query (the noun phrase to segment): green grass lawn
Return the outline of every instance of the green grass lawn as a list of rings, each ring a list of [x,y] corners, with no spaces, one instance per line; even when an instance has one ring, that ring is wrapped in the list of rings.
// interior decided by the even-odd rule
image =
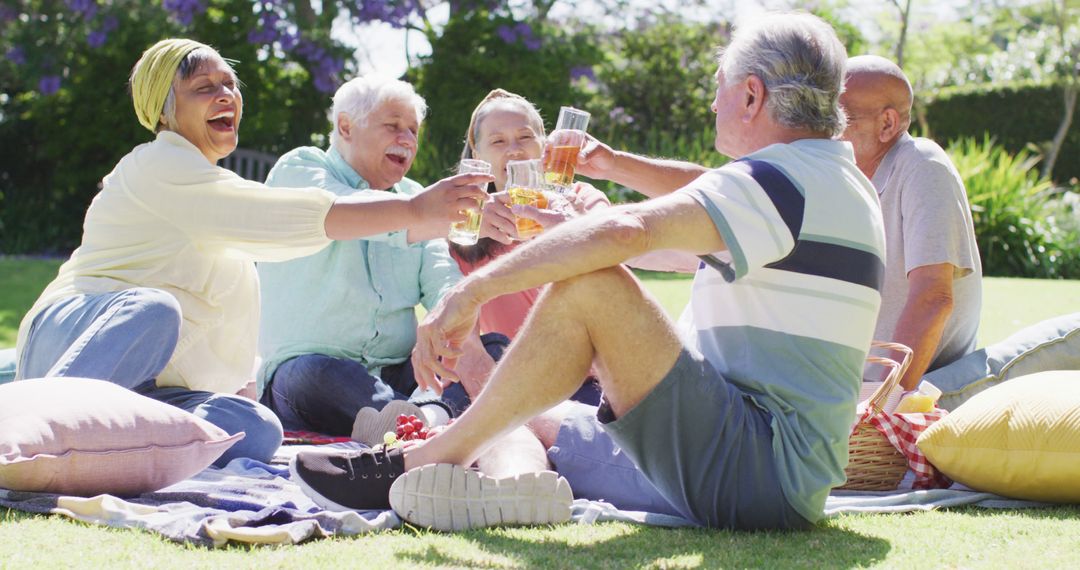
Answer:
[[[1056,508],[1006,511],[966,508],[915,514],[846,516],[828,521],[812,531],[800,533],[743,533],[697,530],[667,530],[617,523],[476,531],[449,535],[408,528],[396,531],[346,539],[321,540],[294,547],[239,547],[209,550],[173,544],[153,534],[85,525],[56,516],[44,517],[0,509],[0,568],[49,567],[169,568],[184,567],[271,568],[312,567],[316,568],[467,567],[500,568],[713,568],[717,567],[818,568],[882,567],[915,569],[949,567],[1051,568],[1080,566],[1080,506],[1064,506]],[[1050,281],[986,278],[980,345],[1000,340],[1016,329],[1051,316],[1080,310],[1080,281]],[[58,261],[0,259],[0,347],[13,344],[18,321],[56,270]],[[643,273],[646,284],[667,310],[677,315],[686,302],[689,280]]]

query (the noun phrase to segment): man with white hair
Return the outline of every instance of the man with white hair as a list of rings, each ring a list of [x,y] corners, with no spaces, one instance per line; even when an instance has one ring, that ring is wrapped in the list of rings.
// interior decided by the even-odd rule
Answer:
[[[398,413],[415,413],[428,425],[442,423],[468,405],[473,387],[462,385],[439,396],[413,395],[417,385],[408,359],[416,338],[415,306],[420,302],[429,309],[462,277],[444,239],[449,225],[434,219],[409,226],[404,218],[397,226],[399,230],[357,240],[340,241],[311,256],[280,263],[259,264],[263,310],[259,346],[263,362],[258,374],[262,402],[279,416],[286,430],[314,431],[337,436],[355,435],[369,443],[382,440],[384,432],[392,429]],[[377,196],[385,191],[410,196],[425,190],[417,183],[405,177],[417,152],[417,134],[428,107],[408,82],[367,75],[344,83],[334,95],[329,150],[303,146],[284,155],[269,173],[268,186],[324,188],[340,196]],[[468,344],[475,373],[480,381],[494,364],[474,334]],[[484,341],[493,356],[500,354],[508,341],[500,335],[485,335]],[[366,414],[367,422],[357,420],[357,413],[367,407]]]
[[[422,323],[413,359],[420,385],[444,387],[464,376],[454,363],[483,303],[496,296],[550,282],[519,335],[470,409],[433,440],[411,448],[348,454],[304,453],[291,466],[304,490],[320,504],[358,509],[390,506],[406,520],[444,530],[518,522],[550,522],[569,518],[567,481],[555,475],[499,480],[466,469],[494,440],[571,395],[579,378],[595,364],[603,390],[596,449],[611,449],[600,440],[611,439],[678,513],[704,526],[745,529],[801,529],[820,519],[829,489],[844,482],[848,436],[879,303],[885,238],[874,188],[856,168],[850,144],[833,139],[846,124],[838,103],[847,53],[828,24],[807,14],[776,14],[739,28],[720,57],[715,100],[717,150],[737,160],[718,169],[621,153],[590,139],[578,168],[584,175],[609,179],[657,197],[569,221],[463,279]],[[702,257],[687,309],[677,326],[621,262],[650,250],[682,250]],[[581,441],[580,453],[593,464],[591,476],[602,482],[617,468]]]
[[[913,349],[913,359],[901,383],[906,390],[914,390],[925,373],[951,363],[974,351],[981,309],[982,270],[967,196],[961,177],[945,151],[931,139],[913,137],[908,134],[913,96],[911,85],[899,66],[880,56],[865,55],[851,58],[848,62],[846,88],[840,100],[848,115],[848,126],[842,137],[853,144],[857,165],[877,188],[885,221],[887,241],[887,259],[881,310],[874,338],[902,343]]]

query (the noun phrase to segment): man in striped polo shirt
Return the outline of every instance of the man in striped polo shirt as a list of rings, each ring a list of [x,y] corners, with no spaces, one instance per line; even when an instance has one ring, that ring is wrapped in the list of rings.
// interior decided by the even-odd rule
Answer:
[[[567,398],[593,363],[599,371],[605,398],[597,414],[605,432],[675,511],[704,526],[747,529],[803,528],[821,518],[828,490],[844,481],[847,446],[863,365],[878,314],[885,238],[875,190],[857,168],[850,144],[832,139],[846,126],[838,104],[847,53],[828,24],[807,14],[776,14],[739,29],[720,57],[715,101],[717,150],[737,160],[717,170],[618,152],[592,139],[583,151],[578,172],[641,190],[653,199],[602,211],[565,223],[461,281],[440,303],[421,326],[413,359],[418,381],[435,388],[456,380],[454,361],[484,302],[496,296],[550,282],[524,328],[471,408],[435,440],[407,450],[318,460],[303,457],[293,467],[306,491],[354,508],[377,508],[383,494],[405,520],[444,529],[554,520],[566,483],[495,481],[465,470],[495,440]],[[690,303],[676,325],[621,262],[651,250],[677,250],[701,256]],[[600,461],[591,476],[602,482],[608,475]],[[505,496],[514,494],[517,508],[507,508]]]

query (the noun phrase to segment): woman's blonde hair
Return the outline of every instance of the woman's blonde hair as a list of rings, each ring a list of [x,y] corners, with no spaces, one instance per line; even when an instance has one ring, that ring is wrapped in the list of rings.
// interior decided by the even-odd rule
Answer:
[[[521,96],[502,89],[494,89],[474,109],[466,135],[462,159],[474,158],[475,145],[478,137],[480,124],[488,113],[503,105],[515,107],[525,112],[538,131],[538,135],[543,137],[545,133],[542,117],[534,105],[525,98]],[[449,244],[452,251],[461,259],[470,263],[475,263],[481,260],[493,258],[506,249],[504,245],[494,239],[483,237],[476,244],[469,246],[462,246],[453,242]],[[493,182],[487,187],[489,193],[495,191],[495,186]]]
[[[479,133],[480,124],[485,117],[498,106],[510,106],[517,107],[526,113],[530,120],[534,122],[540,136],[544,136],[545,132],[542,118],[539,112],[533,104],[525,98],[521,96],[502,89],[494,89],[481,101],[473,111],[468,129],[462,154],[461,159],[474,158],[476,143]]]

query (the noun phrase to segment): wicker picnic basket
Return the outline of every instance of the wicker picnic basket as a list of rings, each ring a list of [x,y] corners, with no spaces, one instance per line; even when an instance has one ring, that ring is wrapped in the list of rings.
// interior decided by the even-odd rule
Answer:
[[[885,380],[869,399],[866,405],[875,412],[858,419],[849,439],[849,458],[845,472],[848,481],[839,489],[856,490],[895,490],[907,471],[907,460],[888,440],[880,431],[866,420],[884,410],[884,405],[908,368],[912,355],[912,350],[903,344],[874,341],[871,348],[903,355],[900,362],[886,356],[869,355],[866,362],[886,367],[889,371]]]

